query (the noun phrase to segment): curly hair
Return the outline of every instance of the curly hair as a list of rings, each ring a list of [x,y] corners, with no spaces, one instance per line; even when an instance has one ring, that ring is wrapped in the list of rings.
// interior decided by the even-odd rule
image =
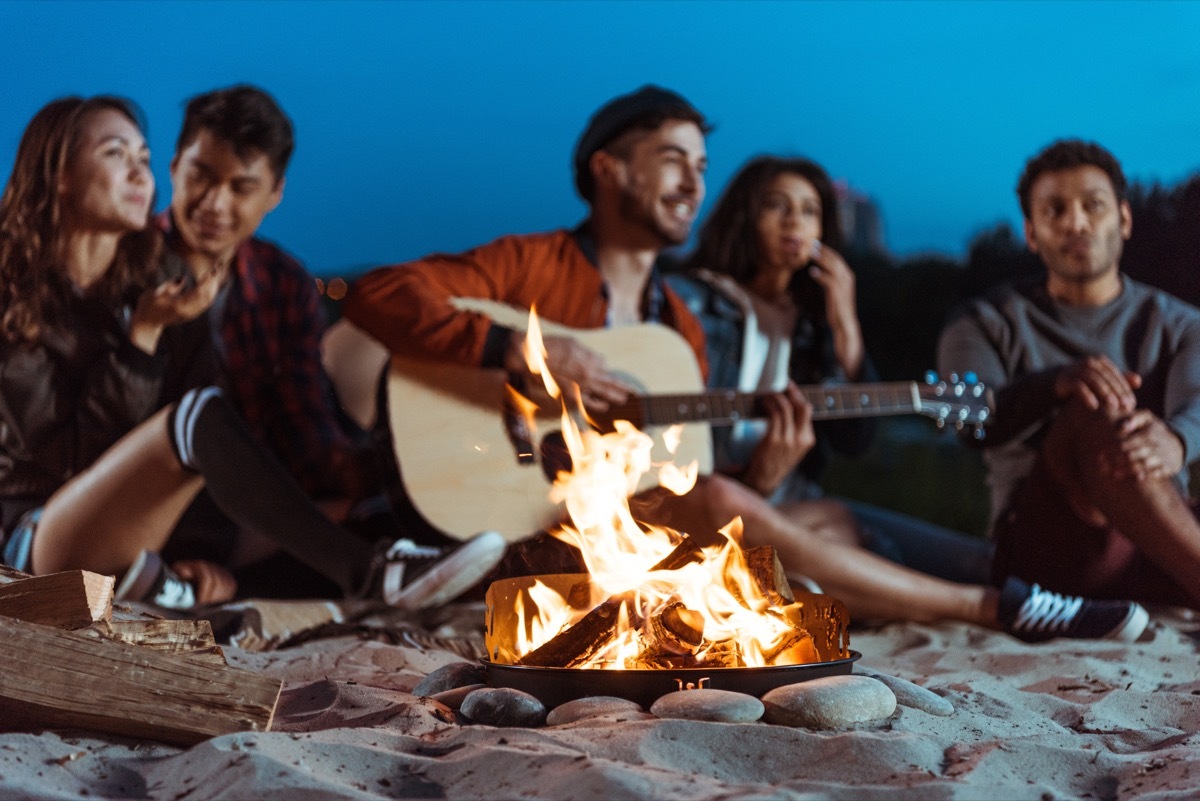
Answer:
[[[88,116],[106,108],[122,114],[144,131],[139,109],[128,100],[111,96],[81,97],[73,96],[55,100],[43,107],[28,124],[20,142],[12,172],[0,198],[0,321],[0,335],[9,342],[36,341],[45,325],[52,324],[61,308],[61,278],[66,237],[59,185],[80,145]],[[105,299],[116,303],[132,290],[150,285],[157,266],[161,238],[152,225],[122,237],[114,263],[96,287]]]
[[[769,185],[781,174],[796,174],[812,184],[821,201],[822,242],[837,250],[843,248],[837,198],[830,178],[822,167],[807,159],[763,155],[748,161],[729,182],[699,231],[697,247],[683,265],[687,270],[706,269],[716,273],[727,274],[740,284],[748,284],[757,273],[761,256],[757,225]],[[799,280],[793,280],[792,292],[797,302],[817,312],[822,306],[819,296]]]
[[[1024,217],[1030,220],[1032,212],[1030,198],[1033,185],[1043,173],[1062,171],[1085,166],[1094,166],[1102,170],[1108,175],[1118,203],[1127,200],[1127,181],[1120,164],[1113,154],[1097,143],[1076,139],[1064,139],[1054,142],[1028,161],[1019,179],[1016,191]]]

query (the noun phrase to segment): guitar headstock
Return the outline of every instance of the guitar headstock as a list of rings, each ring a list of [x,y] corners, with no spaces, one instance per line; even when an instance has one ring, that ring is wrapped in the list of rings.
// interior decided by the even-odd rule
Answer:
[[[974,373],[967,373],[960,379],[958,375],[952,374],[945,380],[941,380],[935,372],[928,372],[924,384],[918,384],[919,413],[934,419],[939,429],[951,424],[958,432],[971,427],[975,439],[984,438],[984,426],[991,412],[991,402],[990,393],[983,384],[979,383]]]

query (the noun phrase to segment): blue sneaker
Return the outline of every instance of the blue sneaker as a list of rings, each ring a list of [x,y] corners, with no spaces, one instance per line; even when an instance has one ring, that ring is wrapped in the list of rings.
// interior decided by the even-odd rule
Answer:
[[[1149,617],[1144,607],[1132,601],[1095,600],[1046,591],[1036,584],[1031,585],[1011,576],[1002,589],[999,604],[999,617],[1004,631],[1026,642],[1039,642],[1057,638],[1104,639],[1135,642],[1148,625]]]

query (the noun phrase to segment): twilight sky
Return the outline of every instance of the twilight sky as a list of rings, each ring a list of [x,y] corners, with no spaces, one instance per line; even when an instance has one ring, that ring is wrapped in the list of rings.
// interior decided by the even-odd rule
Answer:
[[[298,143],[283,203],[267,220],[261,234],[283,244],[319,275],[351,274],[366,266],[411,259],[435,250],[461,250],[501,235],[572,225],[584,215],[570,183],[570,152],[590,113],[609,98],[651,81],[679,90],[718,125],[709,142],[709,206],[740,163],[761,152],[808,155],[881,205],[888,245],[901,255],[931,250],[960,256],[973,235],[1001,220],[1020,224],[1013,189],[1024,159],[1055,138],[1082,135],[1113,149],[1132,179],[1174,183],[1200,170],[1200,2],[1162,2],[908,2],[725,2],[625,1],[275,2],[77,2],[0,0],[0,168],[6,181],[23,127],[42,104],[65,94],[115,93],[132,97],[146,111],[161,208],[168,195],[167,167],[187,96],[240,81],[258,84],[274,94],[295,122]]]

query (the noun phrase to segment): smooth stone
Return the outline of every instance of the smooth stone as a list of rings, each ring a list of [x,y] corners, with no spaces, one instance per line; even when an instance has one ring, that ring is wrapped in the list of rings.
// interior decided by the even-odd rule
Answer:
[[[634,701],[610,696],[595,696],[581,698],[564,703],[551,710],[546,721],[547,725],[553,726],[572,723],[582,719],[608,714],[635,713],[642,713],[642,707]]]
[[[534,727],[542,725],[547,716],[547,710],[540,700],[530,694],[510,688],[493,688],[487,687],[470,692],[461,704],[460,712],[473,722],[500,727]]]
[[[732,691],[716,689],[700,689],[671,692],[658,698],[651,707],[651,713],[660,718],[666,718],[733,723],[747,723],[756,721],[764,715],[764,703],[753,696]]]
[[[461,707],[462,703],[469,694],[475,690],[488,686],[484,684],[472,684],[433,694],[427,697],[442,704],[457,712]]]
[[[896,707],[896,696],[888,686],[877,680],[863,675],[836,675],[775,688],[763,696],[766,723],[817,729],[840,729],[860,723],[884,719],[892,715]]]
[[[482,665],[466,662],[454,662],[435,669],[419,682],[411,693],[422,698],[438,694],[446,691],[474,684],[486,684],[486,673]]]
[[[919,710],[936,716],[950,716],[956,710],[950,701],[926,688],[899,677],[867,670],[856,671],[879,681],[890,688],[895,696],[898,704]]]

